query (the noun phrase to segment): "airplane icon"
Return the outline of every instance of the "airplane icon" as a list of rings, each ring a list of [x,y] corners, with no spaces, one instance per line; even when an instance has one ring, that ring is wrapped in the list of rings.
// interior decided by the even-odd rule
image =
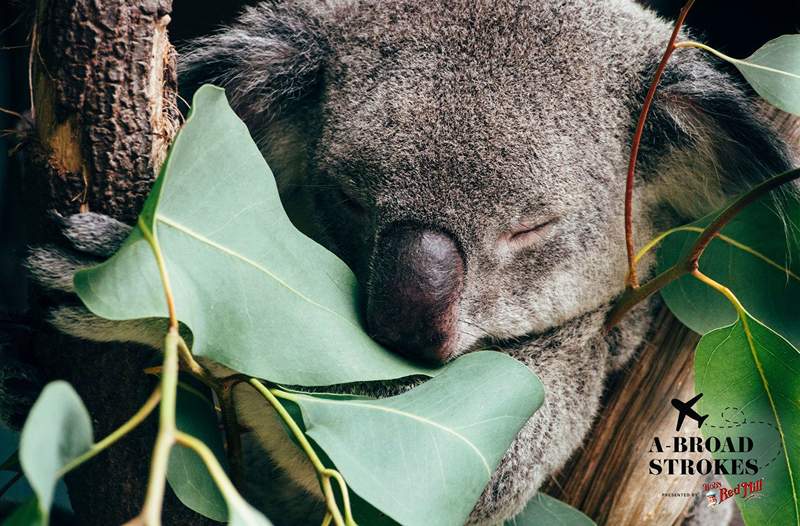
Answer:
[[[708,414],[701,416],[696,411],[690,408],[703,396],[703,392],[686,402],[683,402],[677,399],[672,399],[671,402],[674,407],[679,411],[679,416],[677,421],[676,432],[679,432],[686,416],[688,415],[689,417],[698,422],[698,428],[700,428],[709,415]]]

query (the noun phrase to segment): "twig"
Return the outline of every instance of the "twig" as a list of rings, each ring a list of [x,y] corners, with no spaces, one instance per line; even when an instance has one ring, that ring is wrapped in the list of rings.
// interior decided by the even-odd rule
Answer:
[[[34,53],[35,55],[37,45],[39,16],[38,9],[38,2],[35,10],[31,34],[31,42],[28,60],[28,76],[29,88],[30,106],[31,120],[36,123],[36,114],[34,98],[33,69]]]
[[[666,50],[659,64],[643,104],[633,139],[626,181],[625,198],[625,233],[628,264],[627,286],[636,289],[639,285],[636,270],[633,224],[633,192],[637,160],[646,121],[655,96],[656,91],[671,56],[675,49],[675,45],[680,31],[695,0],[689,0],[682,9],[674,28]]]
[[[166,267],[162,252],[154,234],[141,216],[137,223],[144,237],[148,243],[155,257],[167,304],[169,320],[169,330],[174,332],[178,337],[178,322],[175,309],[174,300]],[[175,343],[177,350],[178,339]]]
[[[619,299],[610,313],[606,322],[606,329],[609,329],[618,323],[634,306],[673,281],[698,269],[699,259],[709,244],[729,222],[748,206],[773,190],[800,178],[800,167],[771,178],[759,184],[733,202],[710,224],[702,230],[689,253],[670,268],[640,287],[634,288],[627,288]],[[640,259],[646,251],[650,250],[669,235],[678,231],[695,230],[695,227],[679,227],[663,233],[647,244],[643,250],[635,256],[636,260]],[[769,264],[776,265],[773,261],[760,254],[751,252]]]
[[[175,435],[176,442],[180,445],[191,449],[200,456],[207,468],[211,476],[228,504],[229,513],[233,507],[240,513],[245,512],[250,508],[230,480],[214,454],[202,441],[178,430]],[[250,523],[244,519],[243,523]]]
[[[170,451],[175,442],[177,430],[175,420],[178,376],[178,343],[179,335],[176,327],[171,327],[166,335],[165,342],[163,369],[161,377],[161,388],[163,399],[160,406],[160,423],[153,454],[145,501],[142,511],[135,523],[140,522],[148,526],[161,526],[161,513],[166,483],[166,476]]]
[[[796,168],[762,182],[732,203],[706,228],[696,241],[689,255],[688,260],[692,270],[697,268],[699,259],[711,240],[737,215],[745,208],[771,191],[783,185],[800,178],[800,168]]]
[[[56,473],[59,478],[63,476],[85,462],[93,458],[98,454],[118,441],[144,421],[152,412],[158,404],[161,398],[161,391],[160,387],[156,387],[142,407],[127,421],[99,442],[95,443],[87,452],[70,461]]]
[[[610,313],[606,322],[606,329],[612,328],[636,305],[668,284],[688,273],[691,269],[684,263],[682,266],[680,262],[679,263],[660,274],[640,287],[634,288],[628,288],[617,301]]]
[[[333,523],[339,526],[350,526],[355,524],[352,514],[348,491],[343,479],[337,471],[326,467],[322,462],[303,432],[278,399],[280,397],[292,401],[293,397],[289,394],[276,389],[269,389],[258,380],[253,378],[248,383],[266,398],[287,426],[311,462],[318,474],[321,487],[328,511],[332,516]],[[337,504],[334,492],[330,482],[330,478],[335,478],[339,484],[342,495],[345,515],[343,519]]]

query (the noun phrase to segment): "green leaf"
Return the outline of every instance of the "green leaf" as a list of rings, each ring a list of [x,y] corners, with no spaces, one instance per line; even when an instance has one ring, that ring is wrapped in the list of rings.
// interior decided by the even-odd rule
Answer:
[[[800,35],[793,34],[781,36],[767,43],[748,58],[743,60],[730,59],[757,93],[770,103],[782,110],[793,114],[800,115]]]
[[[2,523],[3,526],[46,526],[47,521],[40,510],[37,500],[34,498],[21,505],[7,518]]]
[[[538,493],[528,503],[522,512],[511,520],[505,522],[505,526],[538,526],[542,525],[555,526],[591,526],[595,525],[594,521],[578,510],[554,498],[542,493]]]
[[[290,393],[289,398],[300,406],[307,435],[328,455],[354,492],[362,498],[401,524],[451,525],[464,523],[503,455],[521,428],[543,401],[543,388],[537,377],[523,364],[504,354],[493,352],[478,352],[465,355],[447,367],[442,374],[401,395],[377,400],[347,400]]]
[[[730,326],[718,329],[704,336],[697,346],[695,362],[696,392],[705,394],[698,403],[698,413],[711,415],[701,428],[705,436],[732,437],[736,442],[741,435],[752,438],[754,448],[745,457],[758,460],[758,474],[728,475],[727,479],[733,488],[740,482],[764,479],[762,498],[746,499],[735,497],[747,524],[799,524],[798,495],[800,476],[800,413],[798,405],[800,397],[800,353],[790,343],[747,313],[742,317]],[[743,453],[713,453],[714,458],[743,458]]]
[[[163,289],[152,252],[141,230],[155,232],[164,255],[179,318],[193,331],[195,355],[211,358],[239,372],[279,383],[302,385],[326,385],[433,373],[430,369],[415,365],[377,345],[361,328],[357,305],[357,284],[354,275],[341,260],[297,230],[284,213],[273,176],[247,130],[228,105],[223,90],[205,85],[195,95],[192,112],[172,147],[167,161],[144,207],[139,223],[118,253],[102,265],[77,273],[74,282],[79,296],[91,311],[104,318],[116,320],[167,316]]]
[[[251,506],[240,497],[238,499],[227,499],[228,508],[228,512],[230,516],[229,526],[272,526],[272,523],[260,512]]]
[[[38,500],[40,511],[45,520],[49,513],[56,484],[60,476],[60,470],[72,460],[89,450],[94,442],[90,417],[80,398],[71,386],[63,381],[55,381],[47,385],[33,407],[25,423],[21,436],[19,458],[24,473]]]
[[[181,502],[191,509],[204,516],[220,522],[227,522],[227,507],[223,497],[201,458],[192,449],[181,447],[174,447],[170,454],[167,477],[171,487]],[[182,383],[178,392],[176,408],[176,424],[178,429],[204,442],[213,452],[221,464],[225,466],[226,458],[218,421],[212,401],[195,387]]]
[[[748,207],[721,231],[724,237],[713,239],[700,260],[700,269],[708,276],[730,288],[752,314],[788,339],[796,346],[800,346],[800,282],[800,246],[797,241],[800,230],[800,206],[796,200],[788,203],[781,214],[775,213],[773,200],[767,198]],[[731,324],[738,318],[735,310],[721,294],[690,276],[684,276],[664,288],[661,293],[670,309],[681,322],[700,334]],[[700,230],[713,220],[715,214],[681,228],[692,228],[696,231],[678,231],[665,239],[659,251],[659,266],[662,271],[671,266],[690,250]]]

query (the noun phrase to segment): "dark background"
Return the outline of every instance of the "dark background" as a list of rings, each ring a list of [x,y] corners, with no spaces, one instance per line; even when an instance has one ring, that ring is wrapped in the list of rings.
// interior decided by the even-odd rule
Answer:
[[[24,128],[16,116],[0,113],[0,345],[23,346],[28,337],[25,319],[28,308],[28,292],[20,262],[25,252],[27,235],[24,222],[14,219],[25,216],[24,205],[18,195],[22,182],[20,153],[16,148],[20,138],[24,136]],[[688,25],[700,33],[701,38],[720,50],[735,57],[746,57],[765,42],[779,35],[800,31],[800,0],[755,1],[751,0],[699,0],[690,15]],[[23,114],[29,107],[28,82],[28,43],[32,1],[11,2],[0,0],[0,108]],[[219,25],[231,21],[242,6],[256,1],[229,0],[174,0],[170,37],[178,49],[190,38],[210,32]],[[640,0],[667,17],[674,18],[683,4],[683,0]],[[14,448],[15,435],[0,428],[0,463]],[[27,490],[21,482],[6,496],[15,500],[23,498]],[[9,473],[0,473],[0,487],[9,477]],[[68,505],[62,489],[59,501],[62,506]]]

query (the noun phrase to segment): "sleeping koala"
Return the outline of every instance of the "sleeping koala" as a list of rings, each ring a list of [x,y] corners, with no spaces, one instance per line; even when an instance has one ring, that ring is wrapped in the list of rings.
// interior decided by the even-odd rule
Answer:
[[[372,337],[412,360],[441,363],[486,347],[508,353],[531,367],[546,385],[546,401],[513,442],[468,520],[470,524],[496,524],[514,516],[583,441],[597,412],[606,375],[626,362],[646,336],[651,312],[645,304],[609,333],[602,328],[613,300],[623,291],[626,271],[623,219],[624,176],[634,127],[648,86],[672,27],[631,0],[490,1],[486,0],[343,0],[324,3],[310,0],[262,4],[246,9],[234,25],[195,42],[181,58],[185,86],[211,82],[225,87],[232,106],[246,122],[275,173],[294,219],[351,266],[363,286],[365,318]],[[668,67],[646,129],[635,196],[635,223],[639,246],[659,230],[705,214],[750,185],[790,167],[789,149],[758,113],[753,94],[698,51],[679,50]],[[240,417],[249,428],[250,499],[278,523],[309,523],[322,512],[314,473],[257,396],[244,389],[236,394]],[[32,276],[47,289],[70,290],[73,271],[113,252],[130,228],[102,215],[82,214],[63,220],[72,250],[36,249],[29,260]],[[81,308],[67,305],[52,312],[52,324],[70,335],[100,341],[129,340],[160,346],[164,328],[150,321],[112,322],[97,319]],[[403,391],[411,382],[400,381],[340,388],[381,397]],[[646,275],[653,262],[645,260],[640,271]]]

